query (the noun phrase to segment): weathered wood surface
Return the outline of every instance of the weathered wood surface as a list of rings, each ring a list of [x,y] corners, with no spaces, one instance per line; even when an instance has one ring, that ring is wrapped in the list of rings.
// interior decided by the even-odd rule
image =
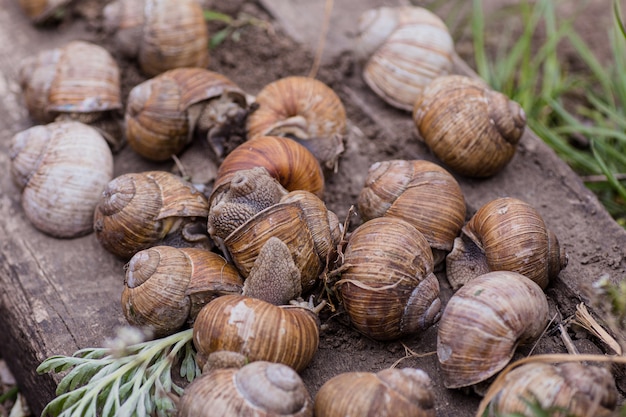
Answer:
[[[9,176],[8,143],[12,135],[32,124],[22,106],[16,79],[17,65],[20,59],[41,50],[60,45],[71,38],[81,37],[82,31],[78,28],[50,31],[33,28],[12,0],[0,0],[0,165],[4,174],[0,178],[0,353],[15,375],[34,412],[38,413],[53,396],[58,375],[37,375],[34,370],[42,360],[53,354],[70,354],[80,348],[102,345],[105,339],[113,336],[115,327],[124,324],[119,303],[123,277],[122,262],[102,250],[93,234],[78,239],[60,240],[48,237],[32,228],[22,213],[18,193]],[[570,256],[570,264],[549,291],[555,305],[566,314],[571,314],[573,306],[581,299],[586,299],[584,289],[601,275],[607,274],[614,280],[620,279],[625,273],[626,232],[615,223],[593,195],[567,166],[530,131],[522,138],[522,146],[511,164],[500,174],[490,179],[477,181],[459,178],[470,212],[496,197],[511,196],[523,199],[537,208],[562,242]],[[376,161],[362,151],[375,145],[361,133],[362,122],[377,130],[380,140],[392,141],[399,135],[414,136],[410,119],[406,114],[389,108],[369,91],[355,71],[338,89],[342,99],[349,102],[349,116],[353,121],[345,157],[368,165]],[[343,349],[336,343],[340,339],[335,333],[332,346],[322,334],[320,351],[303,376],[313,394],[330,375],[350,370],[380,370],[404,355],[400,343],[382,344],[360,339],[354,342],[354,332],[345,329],[343,336],[354,350]],[[261,0],[262,4],[272,13],[282,27],[306,48],[314,48],[318,43],[325,0]],[[382,0],[335,0],[324,63],[328,66],[338,64],[349,48],[358,12],[373,6],[392,3]],[[439,416],[471,416],[478,399],[454,391],[441,390],[437,406]],[[346,186],[355,198],[365,178],[363,174],[329,179],[329,189]],[[423,146],[417,144],[387,152],[399,158],[433,158]],[[116,161],[116,174],[131,170],[141,170],[142,162],[128,152],[123,152]],[[436,385],[441,386],[435,357],[406,360],[406,365],[423,367],[432,376]],[[431,330],[423,337],[411,339],[406,343],[414,350],[431,351],[436,330]],[[341,216],[347,212],[347,205],[332,201],[328,204]],[[302,27],[296,24],[297,18],[308,23]],[[457,71],[466,71],[460,62]]]

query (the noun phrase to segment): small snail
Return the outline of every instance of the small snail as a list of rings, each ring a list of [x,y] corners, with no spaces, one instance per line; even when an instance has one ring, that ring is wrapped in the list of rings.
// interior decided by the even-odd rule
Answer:
[[[105,30],[114,35],[118,50],[126,56],[137,59],[141,69],[147,76],[153,76],[171,69],[186,67],[207,67],[209,60],[209,36],[202,8],[197,0],[114,0],[106,5],[103,12]]]
[[[115,120],[116,112],[122,108],[120,84],[120,73],[117,63],[106,49],[93,43],[82,41],[72,41],[62,47],[43,51],[24,60],[20,65],[19,80],[24,96],[26,106],[32,118],[41,123],[49,123],[60,117],[77,120],[87,124],[106,123],[102,128],[104,134],[108,134],[107,140],[113,143],[118,142],[121,135],[119,123]]]
[[[19,0],[19,5],[27,16],[31,19],[34,24],[42,24],[54,19],[58,14],[62,14],[63,9],[72,1],[70,0]]]
[[[415,103],[413,119],[421,137],[433,153],[452,170],[463,175],[473,177],[489,177],[502,170],[514,156],[526,124],[526,116],[521,106],[501,93],[490,89],[481,81],[460,75],[449,75],[436,78],[426,87]]]
[[[272,238],[276,238],[273,245],[284,246],[281,250],[275,249],[268,253],[278,257],[284,254],[290,254],[285,270],[289,271],[295,267],[299,271],[302,291],[306,291],[312,288],[326,264],[327,258],[333,255],[340,238],[340,226],[336,215],[327,209],[323,201],[311,193],[301,190],[288,193],[262,168],[239,171],[233,178],[231,189],[220,197],[220,201],[211,206],[208,223],[209,234],[226,252],[244,278],[248,277],[252,268],[261,261],[257,261],[263,248]],[[283,261],[275,258],[271,264]]]
[[[455,239],[453,251],[446,258],[448,280],[455,289],[477,276],[490,271],[501,270],[517,272],[536,282],[543,289],[567,266],[568,258],[554,233],[548,229],[540,214],[529,204],[514,198],[506,197],[492,200],[481,207],[463,228],[461,237]]]
[[[213,300],[203,307],[196,318],[193,328],[193,342],[197,352],[197,360],[200,367],[204,367],[208,355],[217,351],[233,351],[244,355],[250,363],[258,360],[282,363],[300,372],[309,364],[316,352],[319,342],[319,320],[315,312],[306,307],[290,305],[278,306],[259,299],[240,295],[224,295]]]
[[[261,136],[277,136],[288,137],[303,145],[317,158],[321,165],[328,169],[337,169],[338,159],[344,148],[343,142],[346,131],[346,114],[341,100],[333,90],[321,81],[308,77],[290,76],[275,81],[265,86],[257,95],[255,101],[259,108],[251,113],[247,121],[248,137],[252,139]]]
[[[423,234],[431,247],[437,266],[450,250],[464,223],[466,208],[462,191],[456,180],[448,171],[433,163],[423,160],[391,160],[374,163],[369,169],[365,184],[358,197],[358,207],[360,216],[365,220],[383,216],[398,217],[410,223]]]
[[[21,203],[27,218],[39,230],[56,237],[71,238],[92,232],[94,210],[98,202],[103,189],[113,176],[113,156],[106,142],[99,132],[87,125],[73,121],[65,121],[35,126],[18,133],[12,137],[9,152],[11,163],[11,173],[14,181],[21,191]]]
[[[122,310],[127,320],[131,325],[149,328],[156,337],[166,336],[182,328],[185,323],[193,321],[201,308],[215,297],[226,294],[240,294],[243,286],[243,281],[234,267],[223,258],[215,253],[199,248],[177,248],[169,246],[157,246],[137,252],[125,266],[125,287],[122,293]]]
[[[332,378],[322,385],[316,396],[314,409],[316,417],[368,416],[387,417],[436,417],[435,402],[431,378],[425,372],[419,369],[406,368],[402,369],[390,368],[375,373],[367,372],[349,372],[340,374]]]
[[[223,153],[226,139],[237,126],[243,124],[247,111],[245,94],[238,86],[225,76],[202,68],[180,68],[164,72],[135,86],[129,93],[125,114],[126,134],[129,145],[139,154],[151,160],[163,161],[178,153],[197,136],[206,137],[219,157]]]
[[[454,43],[446,25],[440,18],[425,8],[414,6],[404,6],[402,7],[382,7],[366,11],[359,17],[355,50],[358,59],[365,62],[363,73],[364,80],[375,93],[389,104],[407,111],[411,111],[416,100],[426,85],[439,76],[449,74],[453,68]]]
[[[210,248],[209,238],[206,232],[206,220],[208,216],[208,202],[205,196],[180,177],[165,171],[149,171],[145,172],[122,174],[109,182],[101,193],[93,219],[93,226],[98,240],[106,250],[124,259],[129,259],[138,251],[161,244],[168,244],[174,246],[196,246]]]
[[[320,165],[313,155],[305,147],[290,139],[272,136],[264,136],[246,141],[229,153],[219,167],[212,194],[211,201],[221,192],[224,187],[228,187],[231,179],[238,171],[250,169],[256,167],[264,167],[287,191],[304,190],[311,192],[321,198],[324,190],[324,176]]]
[[[265,361],[257,361],[246,364],[239,369],[231,367],[211,370],[190,384],[185,390],[180,400],[178,417],[234,416],[257,417],[313,417],[313,402],[300,376],[290,367],[280,363],[273,363]]]
[[[488,416],[492,417],[504,415],[535,415],[530,408],[528,402],[532,404],[537,403],[545,410],[554,410],[556,414],[549,415],[560,415],[572,417],[585,417],[590,416],[599,417],[612,415],[616,408],[618,395],[614,379],[607,369],[575,362],[557,364],[537,363],[532,362],[520,366],[507,374],[502,387],[488,406]]]
[[[530,343],[540,336],[548,322],[548,304],[546,296],[538,285],[521,274],[508,271],[496,271],[479,276],[466,284],[451,297],[443,313],[438,327],[437,354],[442,372],[444,384],[447,388],[458,388],[472,385],[488,379],[502,369],[512,358],[518,344]]]
[[[390,340],[428,328],[439,319],[441,305],[438,280],[433,273],[433,256],[427,241],[420,232],[404,220],[393,217],[380,217],[365,222],[351,234],[344,252],[344,264],[347,268],[336,285],[341,298],[353,325],[360,331],[377,340]]]

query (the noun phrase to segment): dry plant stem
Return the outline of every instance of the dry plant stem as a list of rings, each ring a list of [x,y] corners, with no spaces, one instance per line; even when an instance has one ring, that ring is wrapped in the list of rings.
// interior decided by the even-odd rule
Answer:
[[[478,410],[475,415],[477,417],[482,417],[488,405],[502,388],[504,384],[504,380],[507,374],[514,369],[526,363],[553,363],[576,362],[590,361],[591,362],[604,362],[626,364],[626,357],[622,356],[609,356],[589,354],[581,354],[577,355],[565,354],[545,354],[541,355],[536,355],[524,358],[512,363],[502,370],[501,372],[491,385],[479,405]]]
[[[333,7],[333,0],[325,0],[325,8],[323,24],[322,29],[320,32],[320,36],[319,41],[314,60],[312,67],[308,75],[311,78],[315,78],[319,69],[323,52],[328,31],[330,22],[330,17],[332,13]]]
[[[575,355],[579,354],[578,350],[573,343],[573,342],[562,323],[559,323],[559,329],[561,338],[566,347],[567,350],[570,354]]]
[[[617,354],[621,356],[623,353],[622,347],[591,315],[584,304],[584,303],[577,304],[574,322],[584,328],[597,337],[610,347]]]
[[[405,356],[395,361],[390,367],[390,368],[394,368],[398,366],[403,360],[410,358],[420,358],[434,355],[438,352],[434,351],[423,353],[418,353],[414,351],[407,346],[403,343],[401,343],[405,350]]]

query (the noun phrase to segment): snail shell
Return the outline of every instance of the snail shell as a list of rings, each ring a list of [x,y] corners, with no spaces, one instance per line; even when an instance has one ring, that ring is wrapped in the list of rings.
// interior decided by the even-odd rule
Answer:
[[[316,159],[305,147],[290,139],[272,136],[262,136],[247,141],[240,145],[227,155],[219,168],[210,199],[213,203],[214,198],[227,189],[231,180],[239,171],[263,166],[287,191],[302,190],[309,191],[322,199],[324,188],[324,177],[321,167]]]
[[[131,325],[150,328],[155,337],[162,337],[173,333],[183,327],[185,323],[193,321],[201,308],[215,297],[226,294],[240,294],[243,286],[243,281],[234,267],[223,258],[215,253],[200,248],[177,248],[169,246],[157,246],[137,252],[126,265],[125,287],[122,293],[122,310],[127,320]]]
[[[197,379],[187,387],[180,401],[179,417],[226,416],[257,417],[313,417],[313,402],[300,376],[291,368],[283,364],[264,361],[257,361],[247,364],[240,369],[230,368],[213,370]]]
[[[408,111],[412,110],[415,102],[426,85],[439,76],[448,74],[452,71],[454,50],[453,40],[444,22],[436,15],[424,8],[412,6],[402,7],[382,7],[366,11],[359,18],[355,51],[359,60],[366,61],[363,72],[364,80],[374,92],[392,106]]]
[[[104,27],[110,33],[114,33],[118,50],[129,57],[136,58],[142,71],[150,77],[171,69],[186,67],[207,67],[209,60],[208,48],[209,42],[208,32],[202,8],[196,0],[114,0],[104,8]]]
[[[55,14],[62,10],[64,6],[70,3],[70,0],[19,0],[19,5],[27,16],[36,24],[41,24],[55,17]]]
[[[419,231],[403,220],[393,217],[379,217],[363,223],[351,234],[344,252],[344,266],[348,266],[336,285],[352,324],[356,329],[377,340],[390,340],[428,328],[439,319],[441,306],[439,295],[439,283],[433,272],[433,256],[427,241]]]
[[[113,176],[113,156],[104,138],[94,129],[79,122],[66,121],[31,127],[14,135],[11,140],[9,155],[11,162],[11,173],[14,181],[22,192],[21,203],[27,218],[39,230],[56,237],[70,238],[86,234],[92,231],[93,223],[93,213],[103,189]]]
[[[344,107],[340,99],[332,89],[322,82],[313,78],[297,76],[290,76],[273,82],[265,86],[257,95],[255,100],[259,108],[248,116],[247,125],[248,137],[252,139],[261,136],[275,136],[288,137],[305,146],[318,160],[323,167],[336,170],[339,156],[344,150],[343,142],[346,131],[346,115]]]
[[[618,394],[613,376],[607,369],[594,366],[587,366],[577,362],[555,364],[531,363],[522,365],[507,374],[504,381],[504,385],[491,402],[488,408],[488,416],[511,415],[515,413],[522,415],[533,415],[532,411],[526,401],[533,403],[538,402],[545,411],[551,409],[561,411],[553,415],[565,415],[573,417],[601,416],[610,416],[616,407]]]
[[[154,161],[163,161],[178,153],[193,140],[194,135],[207,135],[211,143],[218,141],[217,137],[223,135],[223,130],[228,128],[230,123],[241,120],[246,110],[246,95],[238,86],[225,76],[202,68],[181,68],[167,71],[137,85],[130,91],[125,115],[126,135],[129,145],[139,154]]]
[[[63,47],[44,51],[23,61],[20,67],[19,80],[24,96],[26,106],[32,118],[41,123],[51,123],[60,113],[78,118],[83,122],[88,123],[101,117],[103,113],[121,109],[120,74],[117,63],[105,48],[92,43],[83,41],[71,41]]]
[[[526,116],[521,106],[501,93],[490,89],[481,81],[460,75],[449,75],[436,78],[425,89],[415,103],[413,119],[418,130],[425,143],[438,158],[455,172],[472,177],[486,177],[494,175],[505,167],[514,156],[526,124]]]
[[[446,259],[448,280],[455,289],[477,276],[488,271],[504,270],[520,273],[538,284],[543,289],[567,266],[568,258],[554,233],[547,228],[540,214],[530,205],[518,199],[506,197],[492,200],[480,208],[462,229],[462,236],[456,239],[453,250]]]
[[[511,271],[498,271],[482,275],[469,282],[457,291],[450,299],[442,315],[438,328],[437,353],[443,377],[444,385],[448,388],[458,388],[472,385],[485,380],[497,373],[510,361],[518,345],[532,342],[540,336],[548,321],[548,305],[546,296],[538,285],[524,276]]]
[[[436,266],[445,258],[445,254],[452,249],[453,241],[458,235],[465,221],[466,206],[460,186],[450,173],[436,164],[423,160],[392,160],[374,163],[369,169],[365,184],[358,197],[358,207],[360,216],[366,221],[380,216],[398,217],[408,222],[421,232],[432,248]]]
[[[113,179],[106,185],[96,208],[93,223],[97,238],[105,249],[122,258],[129,259],[138,251],[161,244],[166,239],[181,237],[181,241],[171,243],[175,246],[195,246],[195,242],[202,246],[208,244],[208,236],[205,232],[208,213],[208,202],[205,196],[180,177],[165,171],[147,171],[147,172],[123,174]]]
[[[319,321],[316,315],[309,309],[297,306],[277,306],[259,299],[237,295],[224,295],[213,300],[200,310],[193,327],[193,343],[196,348],[198,364],[203,367],[208,355],[218,351],[235,351],[247,357],[249,362],[258,361],[266,361],[282,363],[300,372],[309,364],[316,352],[319,342]]]
[[[426,373],[419,369],[406,368],[402,369],[390,368],[375,373],[365,372],[349,372],[340,374],[330,379],[321,387],[316,396],[314,409],[316,417],[365,416],[390,417],[432,417],[436,415],[432,381]]]

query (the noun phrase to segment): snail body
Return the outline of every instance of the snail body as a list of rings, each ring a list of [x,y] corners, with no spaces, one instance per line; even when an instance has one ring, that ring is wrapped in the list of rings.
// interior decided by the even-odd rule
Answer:
[[[245,93],[227,77],[203,68],[179,68],[164,72],[137,85],[130,91],[125,113],[126,135],[129,145],[139,154],[154,161],[163,161],[180,152],[197,136],[205,136],[209,142],[217,147],[223,146],[220,142],[233,123],[241,122],[247,110]]]
[[[309,364],[316,352],[319,342],[319,320],[314,312],[306,308],[297,306],[278,306],[259,299],[238,295],[224,295],[213,300],[200,310],[193,327],[193,342],[198,353],[197,359],[202,368],[209,354],[219,351],[233,351],[243,355],[251,362],[259,360],[282,363],[291,367],[298,372],[303,370]]]
[[[413,111],[413,120],[421,137],[430,150],[447,166],[456,173],[472,177],[488,177],[494,175],[503,169],[513,157],[526,126],[526,116],[521,106],[499,92],[492,90],[481,81],[463,75],[448,75],[436,78],[426,87],[415,103]]]
[[[207,417],[216,415],[227,416],[256,417],[313,417],[313,402],[300,376],[291,368],[283,364],[264,361],[255,361],[247,364],[239,369],[232,367],[212,370],[199,378],[187,387],[180,401],[179,417]]]
[[[98,202],[93,219],[93,226],[98,240],[106,250],[124,259],[129,259],[138,251],[161,244],[166,241],[175,246],[198,246],[210,249],[209,241],[205,226],[208,215],[208,201],[204,195],[180,177],[165,171],[148,171],[144,172],[123,174],[111,180],[105,187]]]
[[[215,253],[199,248],[177,248],[169,246],[156,246],[138,252],[130,259],[125,269],[125,285],[122,295],[122,310],[128,322],[132,325],[150,329],[156,337],[166,336],[182,328],[185,323],[192,322],[201,308],[215,297],[226,294],[241,294],[243,282],[236,269],[223,258]]]
[[[423,160],[392,160],[374,163],[370,168],[363,188],[358,197],[359,214],[365,220],[383,216],[398,217],[410,223],[423,234],[431,247],[435,256],[435,264],[439,264],[450,250],[464,223],[466,208],[464,198],[459,185],[450,173],[434,163]]]
[[[124,54],[137,59],[141,69],[147,76],[153,76],[171,69],[186,67],[207,67],[209,60],[208,48],[209,42],[208,32],[201,5],[195,0],[113,0],[104,9],[104,26],[108,32],[114,34],[118,49]]]
[[[479,276],[463,286],[450,298],[439,323],[437,342],[437,354],[442,372],[444,384],[447,388],[458,388],[472,385],[485,380],[494,375],[503,368],[512,358],[518,344],[530,343],[540,336],[548,322],[548,305],[546,296],[538,285],[521,274],[508,271],[496,271]]]
[[[439,319],[441,306],[438,281],[433,272],[433,256],[427,241],[419,231],[403,220],[392,217],[379,217],[363,223],[351,234],[344,252],[344,265],[347,266],[336,286],[353,325],[356,329],[377,340],[386,340],[395,339],[427,328]]]
[[[249,115],[247,122],[247,130],[249,139],[264,136],[275,136],[288,137],[305,146],[318,160],[323,167],[335,170],[339,156],[344,150],[343,141],[346,131],[346,116],[344,107],[340,99],[332,89],[322,82],[313,78],[296,76],[290,76],[275,81],[267,85],[257,94],[255,101],[259,108]]]
[[[427,84],[437,77],[448,74],[452,71],[454,50],[453,40],[444,22],[437,16],[425,8],[414,6],[405,6],[401,7],[382,7],[366,11],[359,18],[357,34],[356,54],[364,62],[363,77],[368,86],[380,97],[392,106],[408,111],[412,110],[415,102]]]
[[[101,193],[113,175],[113,156],[104,138],[94,129],[80,122],[67,121],[35,126],[18,133],[12,137],[9,153],[13,180],[21,190],[21,203],[27,218],[39,230],[56,237],[70,238],[91,233],[93,224],[93,214]]]
[[[448,280],[455,289],[477,276],[490,271],[503,270],[517,272],[527,277],[545,289],[549,283],[567,265],[568,259],[566,252],[560,245],[556,235],[548,229],[541,215],[530,204],[518,199],[506,197],[492,200],[481,207],[463,228],[461,237],[455,239],[454,248],[446,259]]]
[[[337,375],[326,382],[317,393],[315,400],[315,417],[337,417],[350,415],[357,416],[374,415],[380,417],[410,417],[432,417],[436,415],[432,382],[427,374],[419,369],[406,368],[402,369],[390,368],[375,373],[367,372],[348,372]]]
[[[537,402],[544,410],[555,410],[554,416],[586,417],[591,415],[600,417],[612,415],[617,405],[617,391],[614,378],[607,369],[583,364],[578,362],[569,362],[554,365],[545,363],[530,363],[522,365],[507,374],[501,388],[490,403],[488,407],[488,416],[495,416],[507,414],[534,415],[527,402],[533,403]]]

